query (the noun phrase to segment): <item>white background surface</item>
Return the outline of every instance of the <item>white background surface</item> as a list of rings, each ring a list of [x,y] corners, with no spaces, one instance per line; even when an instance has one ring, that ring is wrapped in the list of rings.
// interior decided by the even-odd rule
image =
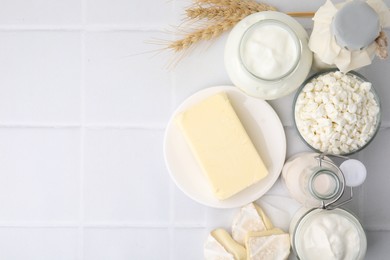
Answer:
[[[187,97],[198,90],[215,85],[231,84],[223,65],[223,49],[226,39],[226,34],[211,45],[201,48],[181,61],[174,69],[166,70],[171,54],[165,53],[155,56],[151,53],[144,53],[161,47],[145,43],[154,39],[170,39],[171,35],[164,32],[172,25],[179,24],[183,9],[190,1],[170,0],[143,1],[138,0],[0,0],[0,260],[39,259],[115,260],[130,259],[202,259],[203,242],[210,229],[229,226],[236,210],[211,209],[191,201],[176,188],[170,179],[163,161],[162,144],[165,126],[173,110]],[[375,60],[374,64],[359,71],[372,81],[382,101],[382,126],[376,138],[365,150],[354,156],[364,162],[368,169],[367,181],[357,191],[354,201],[349,206],[359,217],[368,233],[368,259],[387,259],[390,252],[390,169],[388,159],[390,152],[390,61]],[[282,99],[270,102],[280,116],[286,131],[288,156],[308,149],[300,140],[292,124],[291,110],[293,94]],[[303,0],[268,0],[282,11],[314,11],[325,1]],[[311,19],[299,19],[310,32]]]

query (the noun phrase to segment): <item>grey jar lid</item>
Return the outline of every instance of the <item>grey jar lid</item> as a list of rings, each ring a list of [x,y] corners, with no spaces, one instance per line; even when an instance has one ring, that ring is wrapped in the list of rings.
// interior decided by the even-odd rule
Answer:
[[[378,36],[380,32],[380,19],[378,14],[365,1],[355,0],[344,5],[336,14],[332,22],[332,32],[338,45],[351,51],[356,50],[360,50],[370,45]]]

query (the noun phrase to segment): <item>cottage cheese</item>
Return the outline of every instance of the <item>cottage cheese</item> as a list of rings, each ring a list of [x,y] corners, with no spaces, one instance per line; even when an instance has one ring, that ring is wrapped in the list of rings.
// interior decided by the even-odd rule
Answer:
[[[371,89],[371,83],[363,81],[352,74],[345,74],[338,71],[327,73],[314,78],[305,85],[297,98],[295,106],[295,119],[298,130],[307,143],[317,150],[328,153],[337,154],[348,154],[353,152],[366,145],[374,135],[379,124],[378,115],[380,110],[379,105]]]

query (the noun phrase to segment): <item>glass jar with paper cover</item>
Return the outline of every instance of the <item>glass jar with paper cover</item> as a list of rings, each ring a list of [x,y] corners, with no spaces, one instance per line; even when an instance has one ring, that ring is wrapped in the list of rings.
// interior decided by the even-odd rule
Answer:
[[[375,56],[384,59],[388,57],[387,40],[385,29],[390,27],[390,12],[383,0],[371,0],[345,1],[334,4],[329,0],[317,10],[313,18],[314,22],[313,28],[309,42],[309,48],[314,54],[313,68],[320,70],[328,68],[336,68],[345,73],[371,64]]]
[[[339,167],[331,160],[329,155],[313,153],[300,153],[290,158],[286,163],[282,172],[284,182],[291,196],[302,204],[302,208],[296,213],[290,225],[291,243],[294,251],[298,258],[303,260],[319,259],[333,259],[337,260],[350,259],[364,259],[367,246],[366,236],[362,226],[356,217],[340,207],[352,200],[353,194],[352,189],[364,182],[366,175],[366,168],[360,161],[341,156],[336,156],[343,161]],[[343,196],[346,189],[349,189],[348,197]]]

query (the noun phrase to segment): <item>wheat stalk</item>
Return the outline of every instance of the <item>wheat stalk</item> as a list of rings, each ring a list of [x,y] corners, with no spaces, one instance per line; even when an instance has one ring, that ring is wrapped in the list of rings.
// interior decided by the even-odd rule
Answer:
[[[166,47],[176,52],[182,51],[188,49],[196,43],[205,40],[210,40],[219,36],[224,32],[230,29],[241,20],[245,17],[253,13],[263,11],[272,10],[276,10],[275,8],[267,4],[259,3],[253,0],[194,0],[194,5],[186,10],[186,15],[190,20],[197,21],[206,20],[212,23],[204,24],[199,28],[187,33],[183,38],[172,42]]]
[[[249,15],[250,14],[254,12],[252,11],[240,8],[234,8],[228,7],[230,8],[212,7],[203,7],[199,6],[201,7],[195,7],[187,9],[186,12],[187,17],[194,20],[195,19],[206,19],[210,20],[217,19],[225,19],[226,17],[235,18]]]
[[[199,29],[194,31],[187,34],[183,39],[177,40],[169,44],[168,48],[173,50],[176,52],[181,51],[187,49],[194,44],[204,40],[210,40],[219,36],[223,33],[232,28],[238,21],[242,19],[242,17],[237,18],[227,18],[220,22],[210,25],[205,28]]]
[[[259,11],[272,10],[276,11],[276,8],[267,4],[261,3],[259,3],[253,0],[194,0],[199,4],[204,4],[222,6],[226,6],[242,8],[251,10],[259,12]]]

